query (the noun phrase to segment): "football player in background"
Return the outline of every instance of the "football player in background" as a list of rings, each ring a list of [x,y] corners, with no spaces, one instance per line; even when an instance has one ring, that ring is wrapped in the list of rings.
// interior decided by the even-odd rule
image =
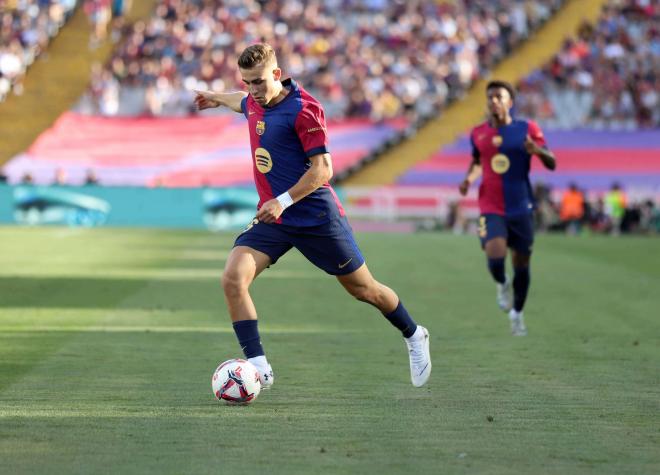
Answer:
[[[542,131],[535,122],[526,120],[514,120],[511,115],[515,91],[512,85],[504,81],[489,81],[486,88],[488,120],[471,130],[472,159],[465,178],[459,186],[460,193],[465,196],[471,184],[481,177],[482,181],[479,190],[479,237],[488,260],[488,268],[497,285],[497,302],[501,309],[508,312],[512,335],[525,336],[527,332],[523,317],[523,311],[530,284],[530,261],[534,237],[533,218],[534,201],[529,176],[532,155],[537,156],[548,170],[556,169],[556,158],[548,149]],[[511,249],[513,280],[505,272],[507,248]]]

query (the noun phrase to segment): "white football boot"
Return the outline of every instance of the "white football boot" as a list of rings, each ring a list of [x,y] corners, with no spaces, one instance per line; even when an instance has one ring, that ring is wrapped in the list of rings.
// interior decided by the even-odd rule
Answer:
[[[501,310],[508,312],[512,309],[513,303],[513,292],[512,283],[509,277],[507,276],[504,284],[497,283],[497,303]]]
[[[270,389],[274,382],[274,376],[271,365],[266,360],[265,356],[255,357],[247,359],[255,366],[259,373],[259,377],[262,389]]]
[[[509,317],[511,328],[511,334],[514,336],[527,336],[527,330],[524,321],[522,312],[518,312],[517,313],[515,309],[511,309],[509,313]]]
[[[430,376],[432,367],[429,346],[429,333],[427,329],[419,325],[415,333],[409,338],[404,338],[408,349],[409,354],[411,377],[412,384],[416,387],[421,387],[427,382]]]

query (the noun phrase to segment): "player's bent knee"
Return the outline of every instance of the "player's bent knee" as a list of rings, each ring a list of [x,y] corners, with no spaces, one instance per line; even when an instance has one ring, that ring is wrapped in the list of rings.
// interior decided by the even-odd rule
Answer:
[[[246,291],[249,286],[249,281],[241,277],[239,273],[233,272],[224,272],[221,281],[223,290],[226,296],[229,297],[242,294]]]

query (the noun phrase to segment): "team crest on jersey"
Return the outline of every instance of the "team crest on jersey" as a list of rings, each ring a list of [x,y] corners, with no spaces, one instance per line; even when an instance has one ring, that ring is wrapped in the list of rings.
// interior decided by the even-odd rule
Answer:
[[[272,159],[270,153],[266,149],[262,148],[257,148],[255,151],[255,164],[258,170],[259,171],[264,174],[268,173],[272,168],[273,164]]]
[[[266,125],[264,121],[257,121],[256,126],[256,133],[259,135],[263,135],[265,132]]]
[[[491,160],[491,167],[494,172],[498,174],[503,174],[507,172],[510,167],[510,161],[506,155],[502,154],[496,154]]]
[[[502,136],[498,135],[494,135],[492,139],[492,144],[497,147],[498,147],[502,144],[503,140]]]

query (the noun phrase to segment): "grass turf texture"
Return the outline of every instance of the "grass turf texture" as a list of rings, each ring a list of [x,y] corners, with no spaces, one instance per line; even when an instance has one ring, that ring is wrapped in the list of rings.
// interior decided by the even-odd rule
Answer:
[[[429,386],[419,389],[411,387],[404,342],[375,309],[351,299],[332,278],[317,270],[294,250],[261,276],[253,286],[263,341],[276,374],[276,385],[249,407],[229,407],[212,399],[209,376],[220,361],[240,355],[224,305],[218,277],[234,237],[203,232],[0,228],[3,251],[0,263],[0,473],[549,473],[647,474],[660,472],[660,325],[658,316],[660,280],[659,239],[540,236],[532,264],[532,289],[526,311],[529,337],[511,338],[506,316],[496,308],[494,288],[475,238],[439,234],[358,236],[374,276],[396,289],[415,318],[430,329],[434,370]]]

